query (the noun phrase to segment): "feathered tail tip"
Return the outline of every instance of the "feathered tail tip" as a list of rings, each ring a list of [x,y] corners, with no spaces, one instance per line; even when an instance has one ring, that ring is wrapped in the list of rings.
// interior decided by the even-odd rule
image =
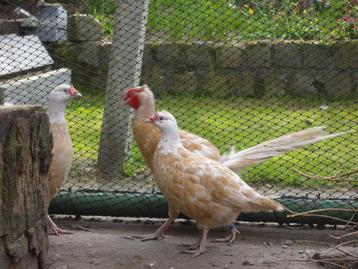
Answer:
[[[261,163],[273,157],[296,149],[308,145],[324,140],[334,138],[351,132],[353,131],[349,131],[330,134],[325,131],[323,126],[306,129],[279,137],[278,138],[261,143],[253,147],[237,152],[233,146],[230,152],[221,156],[219,161],[236,172],[248,166]]]
[[[267,212],[278,211],[276,212],[282,211],[285,209],[282,205],[269,197],[260,197],[262,198],[258,199],[254,202],[249,202],[253,208],[254,211],[269,211]]]

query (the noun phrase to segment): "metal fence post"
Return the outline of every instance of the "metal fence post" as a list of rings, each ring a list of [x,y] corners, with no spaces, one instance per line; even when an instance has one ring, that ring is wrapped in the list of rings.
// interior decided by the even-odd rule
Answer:
[[[123,166],[127,149],[130,142],[129,136],[130,128],[129,124],[130,120],[130,109],[120,102],[124,90],[129,87],[139,84],[144,45],[145,31],[145,27],[147,19],[149,0],[118,0],[115,24],[108,75],[103,119],[100,142],[100,146],[97,163],[99,171],[113,175],[117,175],[123,171]]]

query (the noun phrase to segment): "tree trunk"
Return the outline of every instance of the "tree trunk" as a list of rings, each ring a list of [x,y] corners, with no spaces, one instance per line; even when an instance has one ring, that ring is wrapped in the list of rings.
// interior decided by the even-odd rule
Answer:
[[[139,86],[140,78],[140,72],[142,67],[142,63],[147,16],[148,12],[149,0],[118,0],[115,28],[114,32],[110,58],[106,93],[102,127],[101,131],[100,146],[97,163],[99,171],[111,176],[117,176],[123,174],[123,167],[131,141],[130,138],[131,131],[130,126],[130,108],[122,102],[122,97],[125,90],[129,87]]]
[[[48,245],[46,213],[48,204],[48,171],[51,158],[52,139],[49,132],[49,124],[47,116],[40,107],[32,106],[14,106],[8,107],[0,106],[0,269],[32,269],[45,268],[45,261]]]

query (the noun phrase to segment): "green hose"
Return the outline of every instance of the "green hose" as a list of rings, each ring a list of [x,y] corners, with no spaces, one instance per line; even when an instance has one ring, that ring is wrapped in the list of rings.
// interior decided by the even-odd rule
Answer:
[[[163,218],[167,217],[168,208],[165,198],[160,193],[116,192],[78,191],[73,192],[61,191],[51,202],[49,210],[50,214],[87,215],[122,217],[140,217]],[[339,209],[320,213],[322,215],[338,218],[345,221],[349,221],[358,222],[358,216],[351,212],[337,211],[340,209],[358,209],[358,200],[328,199],[311,199],[304,197],[300,198],[296,197],[283,197],[275,199],[288,209],[294,212],[305,212],[310,210],[323,209]],[[300,216],[293,218],[287,217],[287,212],[275,212],[271,213],[263,212],[257,213],[244,213],[239,216],[238,221],[270,222],[287,223],[324,224],[339,224],[344,222],[320,216],[316,217],[312,216]]]

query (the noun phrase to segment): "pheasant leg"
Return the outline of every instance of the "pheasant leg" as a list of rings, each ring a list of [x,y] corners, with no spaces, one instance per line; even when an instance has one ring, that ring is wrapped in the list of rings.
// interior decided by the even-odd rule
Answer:
[[[58,235],[67,234],[73,234],[73,232],[66,230],[64,230],[58,227],[53,221],[50,217],[51,216],[47,215],[47,218],[49,229],[53,231],[55,235],[60,236]]]
[[[226,243],[231,244],[236,240],[236,236],[241,233],[239,231],[234,224],[230,224],[229,227],[230,231],[230,235],[226,237],[220,239],[216,239],[211,242],[220,243]]]
[[[203,230],[202,237],[199,248],[198,248],[194,250],[190,249],[182,252],[183,253],[189,254],[193,254],[193,257],[195,257],[199,256],[204,253],[206,249],[205,244],[206,246],[207,237],[209,229],[206,228]]]
[[[154,233],[146,235],[136,235],[132,236],[132,238],[139,239],[141,239],[141,241],[156,240],[160,238],[164,238],[163,234],[167,229],[172,222],[176,219],[179,214],[179,212],[173,211],[170,210],[168,219],[157,229]]]

